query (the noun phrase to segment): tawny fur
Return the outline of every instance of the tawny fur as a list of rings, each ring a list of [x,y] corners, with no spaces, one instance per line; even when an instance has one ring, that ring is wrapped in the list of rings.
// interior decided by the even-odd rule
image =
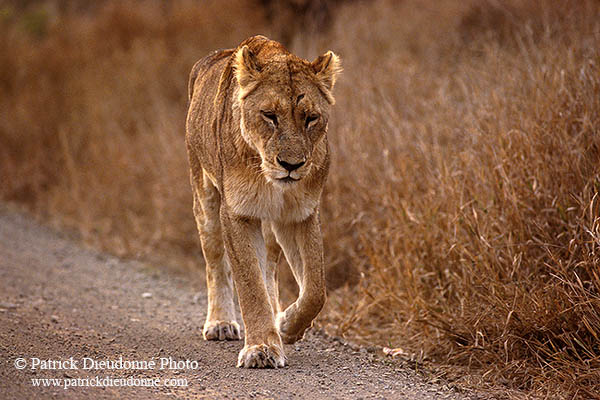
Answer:
[[[194,200],[194,211],[205,259],[208,293],[208,311],[203,333],[206,340],[241,339],[241,332],[235,316],[232,280],[236,288],[245,329],[245,345],[238,358],[238,367],[280,367],[286,364],[282,343],[292,343],[301,338],[321,309],[325,301],[322,240],[319,217],[319,204],[330,161],[326,135],[330,108],[334,100],[331,92],[340,69],[338,57],[330,51],[310,63],[291,54],[280,44],[260,35],[246,40],[235,49],[218,51],[197,62],[190,75],[186,138]],[[300,288],[299,298],[285,310],[280,309],[276,268],[281,246]]]

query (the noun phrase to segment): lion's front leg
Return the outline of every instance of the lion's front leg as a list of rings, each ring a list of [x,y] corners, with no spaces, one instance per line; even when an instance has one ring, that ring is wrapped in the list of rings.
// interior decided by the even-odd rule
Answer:
[[[279,332],[284,343],[293,343],[303,337],[305,330],[309,327],[324,305],[326,298],[323,259],[323,246],[318,213],[316,212],[305,221],[291,224],[278,223],[273,225],[278,242],[282,247],[287,260],[300,287],[300,293],[298,299],[283,312],[279,313],[276,321]]]
[[[224,253],[220,215],[221,200],[219,192],[212,184],[208,178],[204,177],[200,165],[194,162],[192,157],[192,185],[194,193],[193,209],[199,232],[206,266],[206,277],[208,304],[206,320],[203,327],[203,335],[205,340],[237,340],[241,339],[240,327],[236,321],[233,292],[233,285],[230,269]]]
[[[224,242],[229,258],[245,328],[245,345],[239,355],[238,362],[238,367],[253,368],[274,368],[286,366],[286,360],[281,339],[275,324],[275,319],[263,277],[260,263],[265,263],[266,251],[261,229],[260,221],[232,216],[222,206],[221,215]]]

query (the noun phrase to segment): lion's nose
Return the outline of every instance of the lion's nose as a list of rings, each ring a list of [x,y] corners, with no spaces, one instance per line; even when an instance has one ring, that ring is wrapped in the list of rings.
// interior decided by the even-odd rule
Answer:
[[[285,169],[290,172],[291,172],[299,168],[305,164],[305,160],[298,163],[289,163],[280,159],[281,158],[277,157],[277,162]]]

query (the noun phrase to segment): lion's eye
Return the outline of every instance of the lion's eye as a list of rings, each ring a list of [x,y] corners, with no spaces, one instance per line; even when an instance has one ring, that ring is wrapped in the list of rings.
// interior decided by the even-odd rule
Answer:
[[[305,124],[305,128],[308,128],[312,122],[316,121],[319,117],[318,115],[310,115],[306,117]]]
[[[277,126],[278,120],[276,114],[270,111],[261,111],[261,114],[263,118],[264,119],[268,122],[272,123],[275,126]]]

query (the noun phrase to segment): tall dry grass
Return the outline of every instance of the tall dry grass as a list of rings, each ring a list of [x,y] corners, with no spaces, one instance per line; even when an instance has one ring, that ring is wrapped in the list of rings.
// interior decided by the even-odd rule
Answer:
[[[461,382],[497,385],[540,396],[593,398],[600,392],[600,137],[600,3],[591,0],[554,2],[542,0],[403,1],[379,0],[341,6],[328,34],[295,37],[291,47],[302,56],[313,57],[330,47],[342,56],[345,72],[336,89],[337,105],[329,132],[335,159],[323,203],[326,260],[333,288],[328,308],[320,320],[329,330],[355,340],[400,348],[442,366]],[[241,0],[224,9],[219,2],[178,1],[166,8],[149,1],[126,3],[108,1],[92,12],[2,11],[0,43],[0,192],[3,199],[25,203],[36,213],[56,218],[79,229],[87,240],[121,254],[174,259],[177,263],[197,263],[199,248],[192,215],[183,138],[187,74],[193,62],[214,48],[234,46],[249,34],[273,33],[260,10]]]
[[[335,160],[326,200],[328,238],[335,252],[351,254],[350,261],[365,275],[358,286],[333,296],[333,311],[327,316],[335,332],[368,342],[403,348],[409,353],[450,365],[461,365],[480,372],[483,380],[554,396],[598,397],[600,390],[600,72],[600,15],[599,2],[532,2],[522,1],[461,3],[444,0],[428,7],[421,2],[382,2],[344,9],[336,23],[336,31],[330,39],[341,53],[347,74],[337,89],[338,115],[331,129]]]

